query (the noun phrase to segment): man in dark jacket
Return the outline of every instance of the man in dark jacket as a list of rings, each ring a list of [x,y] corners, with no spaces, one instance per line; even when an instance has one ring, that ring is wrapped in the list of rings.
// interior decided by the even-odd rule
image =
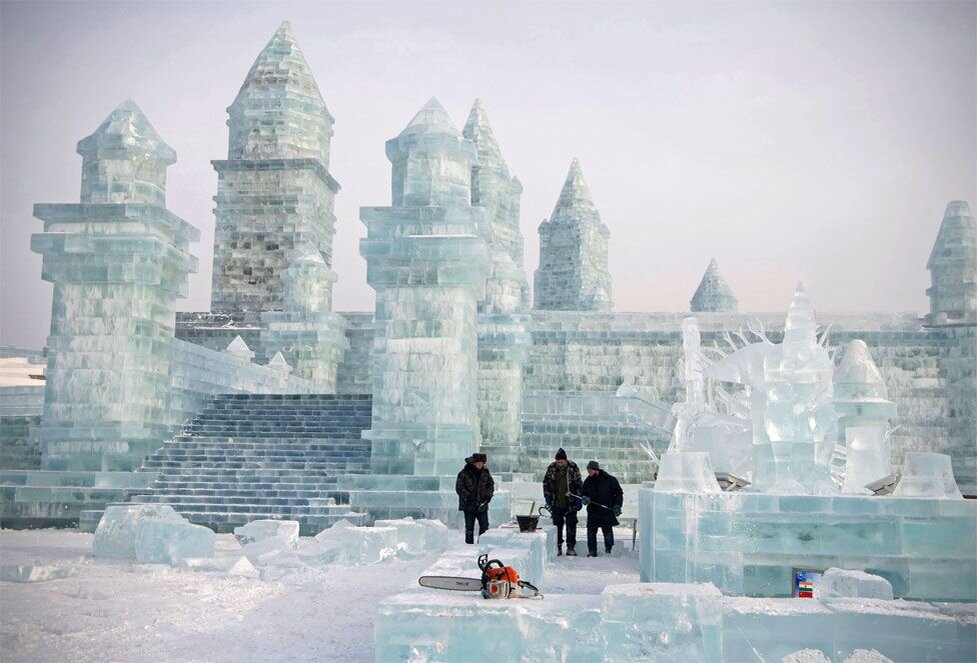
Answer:
[[[477,519],[479,526],[479,536],[489,528],[488,515],[488,505],[494,493],[494,481],[488,469],[485,465],[487,458],[485,454],[477,453],[466,459],[466,466],[457,474],[456,491],[459,497],[459,510],[464,513],[465,521],[465,540],[467,544],[474,544],[474,524]]]
[[[615,477],[600,469],[598,462],[592,459],[587,466],[588,478],[584,481],[581,494],[587,507],[588,522],[587,523],[588,557],[597,557],[597,529],[602,529],[606,553],[610,553],[614,544],[613,527],[619,523],[616,517],[620,515],[623,503],[623,490]]]
[[[580,499],[570,496],[568,492],[579,496],[582,484],[582,479],[577,465],[568,459],[565,450],[560,448],[556,453],[554,462],[548,466],[543,481],[543,490],[546,506],[550,510],[553,522],[557,529],[558,537],[558,556],[563,554],[564,532],[564,524],[566,527],[567,556],[575,556],[577,512],[581,507]]]

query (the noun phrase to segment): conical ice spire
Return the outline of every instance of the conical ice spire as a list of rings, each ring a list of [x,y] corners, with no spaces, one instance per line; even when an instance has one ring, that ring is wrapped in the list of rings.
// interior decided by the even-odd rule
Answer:
[[[835,371],[834,376],[836,395],[837,399],[887,398],[887,388],[881,372],[878,368],[865,342],[860,339],[854,339],[846,345],[842,359]]]
[[[271,159],[316,158],[328,166],[329,140],[332,134],[333,118],[327,109],[311,71],[287,21],[281,24],[263,50],[259,53],[247,75],[234,102],[227,108],[230,118],[229,159]]]
[[[947,206],[940,228],[927,264],[927,269],[931,271],[932,286],[927,290],[931,305],[930,324],[942,324],[944,315],[947,322],[972,321],[977,320],[977,224],[966,201],[951,201]]]
[[[798,351],[813,348],[816,344],[816,326],[815,313],[804,285],[799,282],[796,287],[786,315],[783,346],[786,355],[793,356]]]
[[[161,138],[136,103],[131,99],[127,99],[122,102],[108,115],[94,132],[77,143],[77,152],[84,158],[122,158],[121,154],[109,155],[108,151],[144,155],[150,154],[169,165],[176,161],[176,153]]]
[[[480,169],[492,169],[504,177],[508,177],[508,169],[488,119],[487,115],[480,99],[475,99],[462,133],[465,138],[472,141],[476,148],[477,162]]]
[[[573,158],[565,181],[555,208],[552,217],[557,217],[560,212],[571,209],[582,210],[596,210],[596,206],[589,188],[584,179],[581,167],[577,158]]]
[[[712,258],[690,302],[691,312],[737,312],[738,302],[732,291],[720,273],[715,258]]]
[[[453,135],[460,136],[461,134],[451,120],[448,114],[438,100],[433,95],[415,115],[405,128],[400,135],[428,133],[447,133]]]

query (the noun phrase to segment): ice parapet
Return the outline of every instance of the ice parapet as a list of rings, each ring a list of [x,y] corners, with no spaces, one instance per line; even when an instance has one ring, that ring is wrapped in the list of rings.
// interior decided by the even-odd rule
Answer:
[[[151,563],[175,565],[180,559],[192,557],[212,557],[216,534],[206,527],[192,524],[166,505],[141,504],[108,507],[95,532],[93,554],[97,557],[134,559],[142,563]]]
[[[243,546],[271,537],[281,537],[285,540],[294,543],[298,541],[300,525],[298,521],[262,519],[251,521],[244,525],[234,528],[235,539]]]
[[[902,478],[892,494],[896,497],[917,497],[947,499],[962,499],[962,495],[954,479],[949,455],[915,452],[906,452],[904,459]]]
[[[857,570],[847,570],[836,568],[829,568],[823,573],[816,597],[822,598],[841,597],[878,599],[893,600],[893,592],[891,583],[882,577]]]
[[[655,487],[655,491],[702,493],[721,492],[711,465],[709,453],[703,452],[670,452],[663,455]]]

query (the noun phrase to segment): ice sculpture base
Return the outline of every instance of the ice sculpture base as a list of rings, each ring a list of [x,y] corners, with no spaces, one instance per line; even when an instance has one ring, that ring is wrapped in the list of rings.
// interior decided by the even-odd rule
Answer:
[[[854,496],[777,495],[750,493],[682,493],[657,491],[649,481],[639,488],[641,580],[645,582],[713,582],[724,594],[783,598],[792,594],[792,568],[825,570],[831,567],[864,571],[888,579],[896,597],[935,601],[977,601],[977,500]]]
[[[398,519],[408,517],[423,519],[439,520],[452,529],[464,529],[464,515],[458,509],[458,497],[455,491],[456,475],[427,476],[405,475],[347,475],[338,477],[338,490],[349,493],[349,503],[351,510],[369,514],[370,522],[379,519]],[[501,482],[497,480],[495,494],[489,507],[489,521],[492,526],[510,520],[510,493],[502,487]]]

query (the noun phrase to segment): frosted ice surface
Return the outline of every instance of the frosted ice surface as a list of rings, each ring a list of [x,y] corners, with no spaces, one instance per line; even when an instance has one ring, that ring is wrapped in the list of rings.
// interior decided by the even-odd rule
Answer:
[[[962,495],[954,479],[949,455],[915,452],[907,452],[904,457],[902,476],[893,493],[893,497],[923,497],[949,499],[962,499]]]
[[[662,460],[655,486],[655,491],[670,492],[692,492],[713,493],[721,491],[712,468],[709,452],[668,452],[662,456]]]
[[[844,659],[841,663],[894,663],[893,660],[874,649],[869,650],[863,649],[855,649],[850,656]]]
[[[97,557],[132,559],[136,558],[135,540],[138,523],[150,519],[172,522],[187,522],[171,506],[158,504],[133,504],[131,505],[115,505],[107,507],[95,531],[93,545],[93,555]]]
[[[226,557],[198,558],[188,558],[180,559],[177,565],[178,569],[194,572],[214,572],[251,578],[258,578],[260,573],[245,556],[228,556]]]
[[[298,543],[298,537],[293,535],[287,530],[282,534],[275,534],[267,536],[263,536],[242,546],[242,552],[247,558],[253,562],[260,561],[284,554],[295,549]]]
[[[185,520],[176,521],[145,518],[137,522],[134,543],[135,557],[138,562],[143,563],[176,565],[180,559],[196,557],[211,557],[214,551],[215,541],[215,533],[207,527],[192,524]]]
[[[396,529],[398,546],[403,546],[410,553],[441,551],[448,547],[450,530],[440,521],[427,519],[415,519],[408,517],[403,519],[389,520],[376,520],[373,526],[384,528],[391,527]]]
[[[842,492],[856,494],[872,494],[865,486],[892,473],[891,459],[891,444],[887,433],[881,426],[856,426],[847,428],[845,432],[847,451],[845,467],[845,480]]]
[[[243,546],[271,537],[281,537],[293,543],[298,542],[300,525],[297,521],[285,520],[262,519],[251,521],[244,525],[234,528],[235,539]]]
[[[823,575],[817,593],[818,598],[841,597],[879,599],[893,600],[893,590],[890,582],[882,577],[857,570],[847,570],[836,568],[828,568]]]
[[[23,564],[19,565],[0,565],[0,580],[23,583],[47,581],[77,575],[79,569],[73,564]]]
[[[830,658],[820,650],[816,649],[807,648],[799,650],[786,655],[781,659],[782,663],[832,663]]]

